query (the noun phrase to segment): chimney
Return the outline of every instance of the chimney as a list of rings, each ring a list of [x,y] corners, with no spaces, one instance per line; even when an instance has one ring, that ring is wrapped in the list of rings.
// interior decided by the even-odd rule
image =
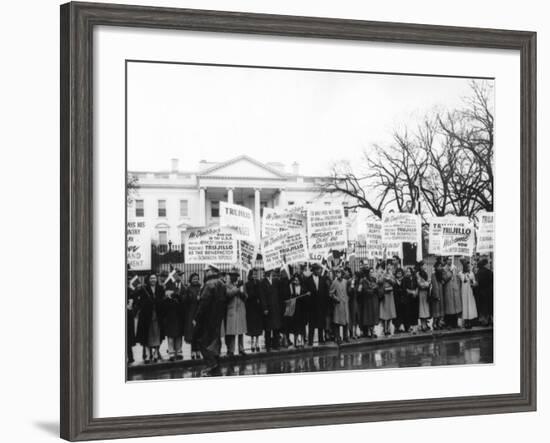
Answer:
[[[299,175],[299,163],[295,161],[295,162],[292,163],[292,171],[293,175]]]
[[[171,161],[171,172],[173,173],[177,173],[179,169],[179,159],[175,158],[172,158]]]

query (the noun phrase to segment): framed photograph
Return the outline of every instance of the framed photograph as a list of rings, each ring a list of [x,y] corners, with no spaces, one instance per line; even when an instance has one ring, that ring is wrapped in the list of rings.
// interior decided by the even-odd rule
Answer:
[[[61,437],[70,441],[530,411],[536,410],[536,36],[533,32],[105,4],[69,3],[61,6]]]

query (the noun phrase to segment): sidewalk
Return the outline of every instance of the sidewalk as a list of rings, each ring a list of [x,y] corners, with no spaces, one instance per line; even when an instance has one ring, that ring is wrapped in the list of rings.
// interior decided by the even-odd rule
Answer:
[[[248,361],[297,354],[313,354],[328,350],[336,350],[340,348],[361,347],[377,347],[424,340],[431,338],[435,340],[446,337],[466,336],[471,334],[488,333],[493,333],[493,327],[482,327],[481,326],[468,329],[460,329],[420,332],[416,334],[404,333],[399,333],[388,336],[380,336],[376,338],[361,338],[337,345],[334,341],[321,345],[315,344],[311,347],[297,348],[293,346],[267,352],[264,350],[260,352],[247,352],[246,356],[236,355],[229,357],[223,354],[220,358],[220,362],[227,362]],[[186,359],[172,362],[167,359],[156,363],[145,364],[141,361],[128,366],[127,373],[131,375],[162,369],[193,367],[204,365],[203,359],[196,360]]]

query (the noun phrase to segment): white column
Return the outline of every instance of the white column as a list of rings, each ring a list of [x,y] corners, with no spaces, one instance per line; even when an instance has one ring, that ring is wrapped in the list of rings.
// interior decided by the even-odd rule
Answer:
[[[233,188],[227,188],[227,201],[228,203],[233,204]]]
[[[286,207],[287,203],[286,195],[286,191],[285,188],[281,188],[280,190],[279,188],[279,206],[282,207]]]
[[[199,192],[199,226],[205,226],[206,224],[206,188],[202,187],[200,187]]]
[[[260,189],[255,189],[254,192],[254,214],[255,224],[256,238],[258,243],[260,241],[261,225],[261,212],[260,210],[261,206],[260,193]]]

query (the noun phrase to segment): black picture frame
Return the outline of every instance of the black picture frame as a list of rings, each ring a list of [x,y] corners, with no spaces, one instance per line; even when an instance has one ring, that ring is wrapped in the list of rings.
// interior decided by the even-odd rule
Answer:
[[[305,17],[89,3],[68,3],[61,6],[61,98],[60,128],[61,136],[61,215],[61,380],[61,437],[69,441],[274,428],[469,415],[532,411],[536,410],[536,33],[531,32]],[[521,255],[520,259],[521,301],[521,393],[510,394],[278,408],[161,415],[100,418],[93,418],[93,321],[93,207],[92,80],[93,28],[98,25],[291,36],[295,37],[355,40],[518,50],[521,58],[521,208]]]

